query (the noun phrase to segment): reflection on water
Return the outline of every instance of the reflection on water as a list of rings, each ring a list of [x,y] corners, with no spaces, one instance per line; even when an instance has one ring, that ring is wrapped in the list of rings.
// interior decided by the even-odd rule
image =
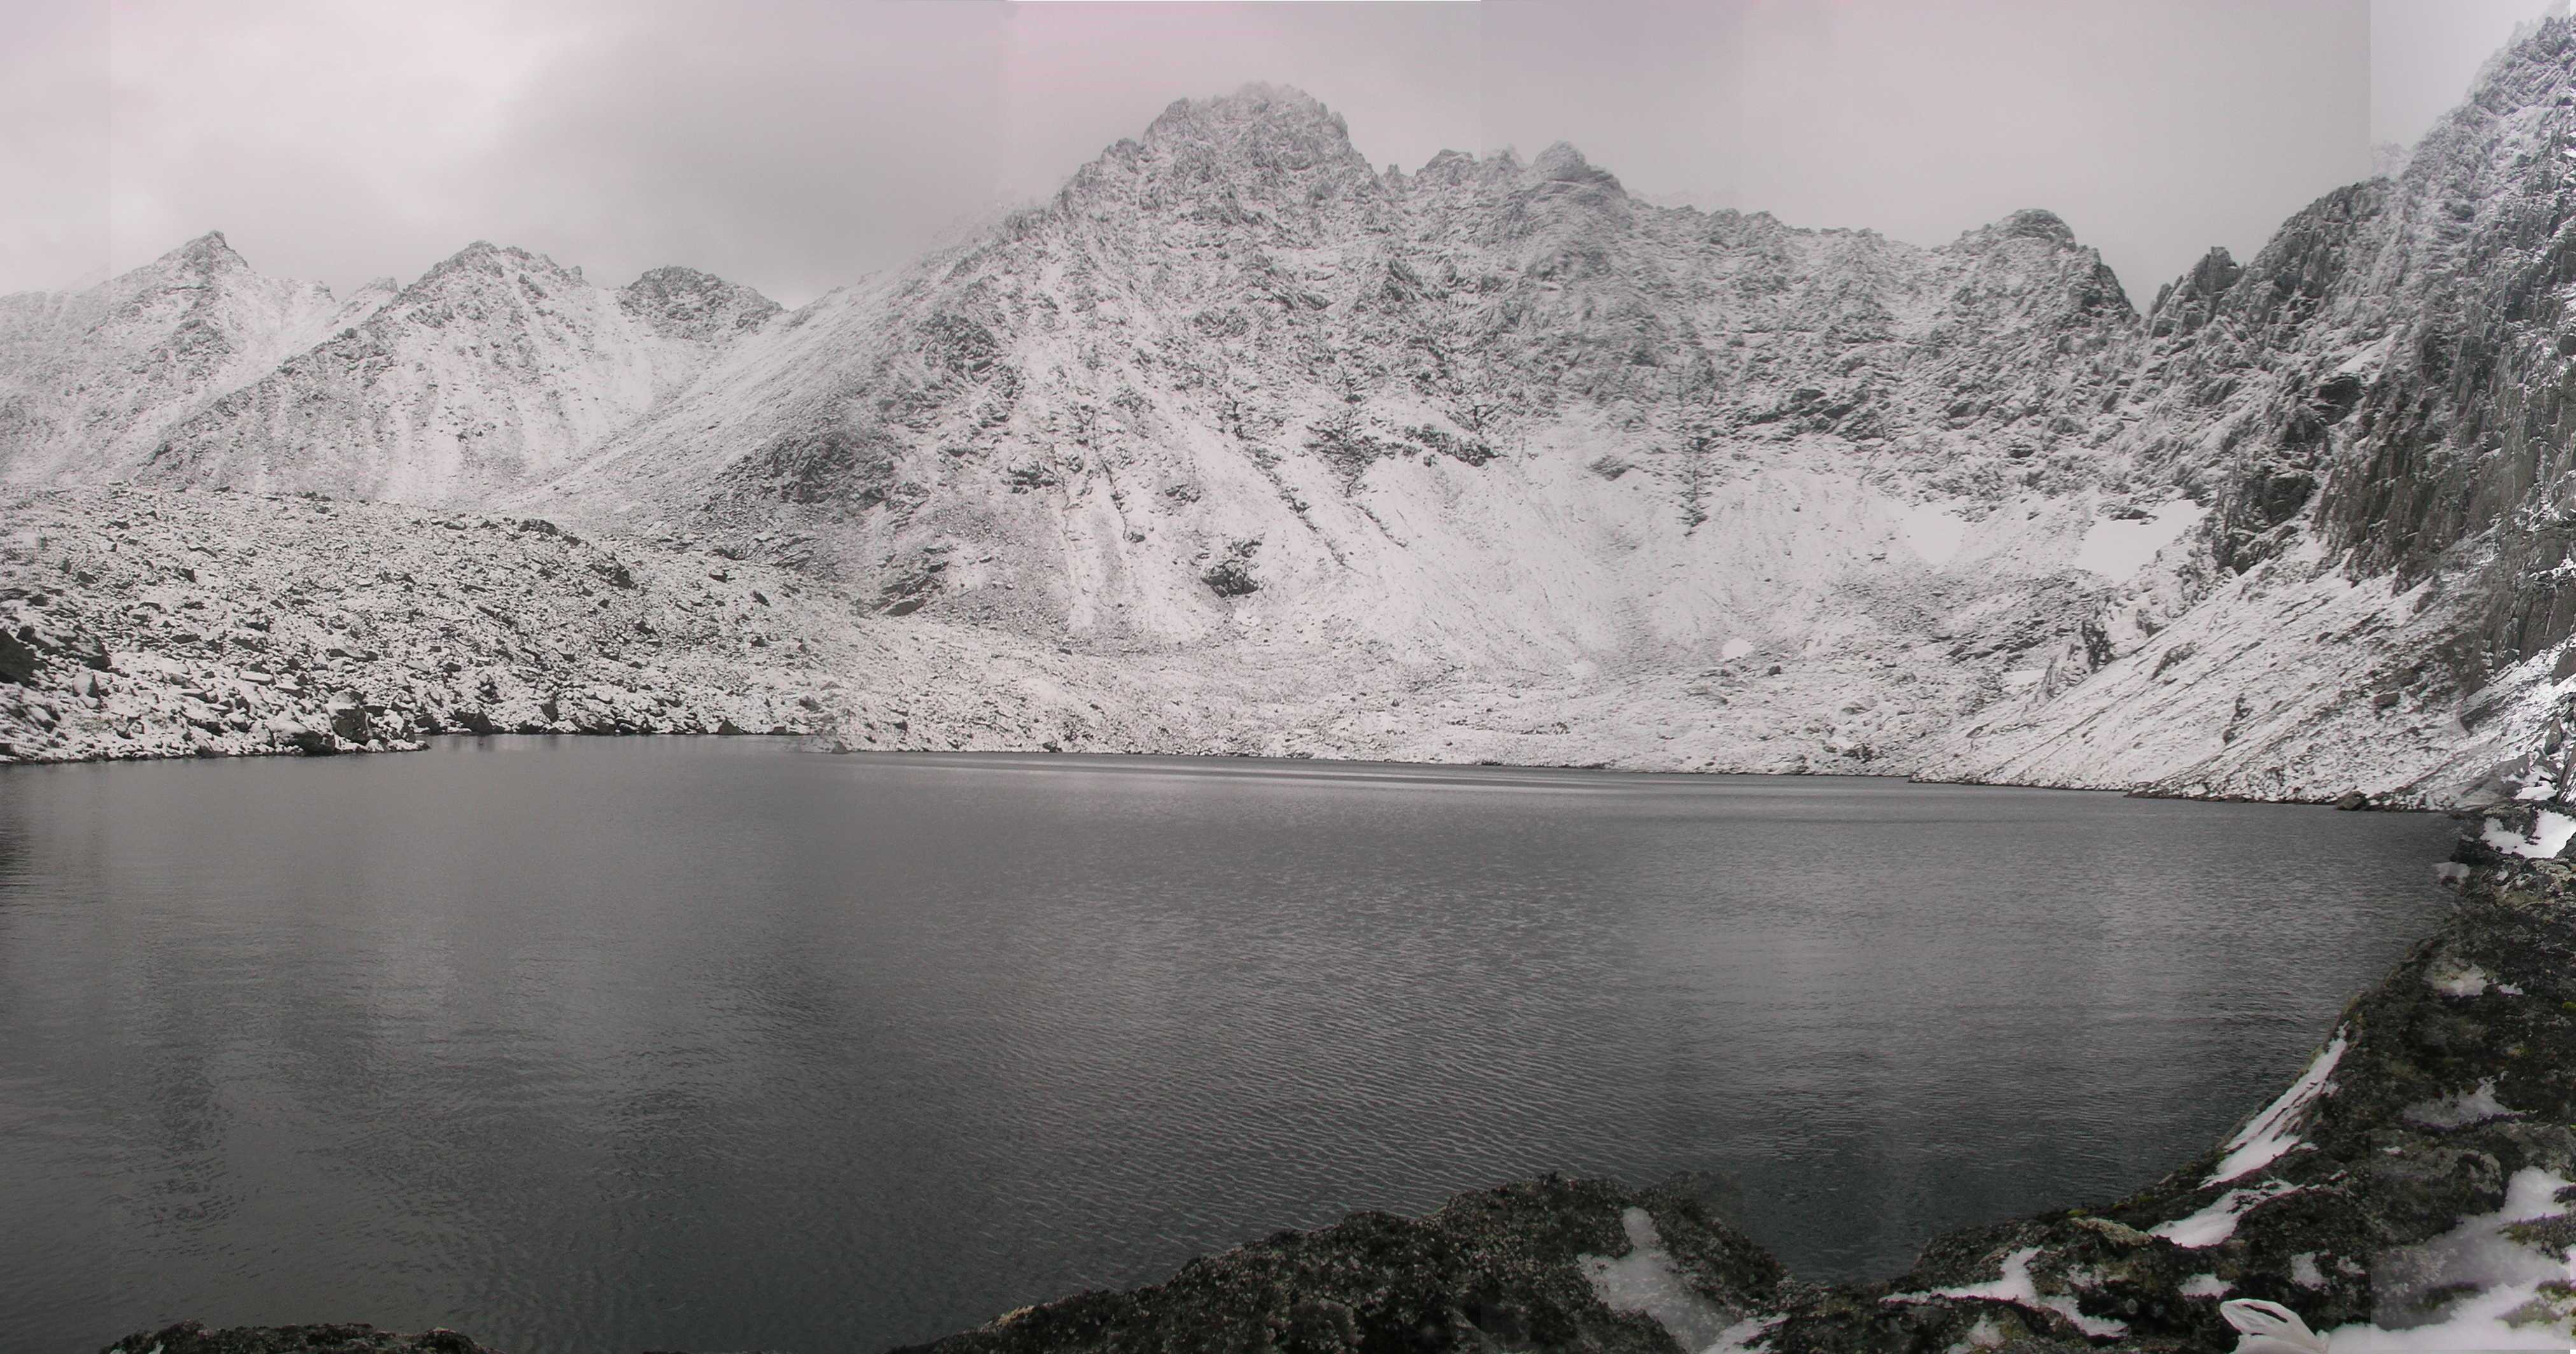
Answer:
[[[1749,1230],[1813,1277],[1892,1271],[1935,1229],[2125,1192],[2207,1145],[2293,1074],[2336,1011],[2431,923],[2444,819],[1837,779],[1706,778],[1159,759],[813,756],[768,740],[460,740],[412,757],[7,769],[0,773],[0,1219],[0,1323],[24,1348],[76,1350],[165,1319],[450,1324],[519,1353],[648,1347],[858,1349],[932,1335],[1077,1288],[1154,1280],[1191,1255],[1367,1207],[1419,1212],[1457,1190],[1554,1169],[1648,1183],[1685,1168],[1732,1176]]]

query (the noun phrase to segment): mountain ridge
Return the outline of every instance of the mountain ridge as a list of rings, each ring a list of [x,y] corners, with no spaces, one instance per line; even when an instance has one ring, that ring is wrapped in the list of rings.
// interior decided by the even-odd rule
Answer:
[[[2486,346],[2538,329],[2534,231],[2548,235],[2569,43],[2563,20],[2526,35],[2397,173],[2321,196],[2245,263],[2214,249],[2137,312],[2109,268],[2053,213],[2027,208],[1937,246],[1638,201],[1572,146],[1372,169],[1331,108],[1283,86],[1180,101],[982,235],[790,310],[693,270],[661,269],[613,292],[539,256],[479,242],[372,307],[359,323],[190,409],[131,478],[143,486],[309,491],[546,515],[596,531],[689,540],[835,584],[887,624],[915,615],[1105,654],[1295,657],[1318,675],[1395,662],[1591,710],[1609,689],[1687,722],[1703,768],[1846,769],[2285,797],[2438,793],[2523,722],[2576,613],[2547,577],[2549,545],[2496,533],[2550,477],[2536,453],[2422,452],[2484,435],[2510,402]],[[2358,642],[2364,708],[2342,672],[2288,654]],[[1278,735],[1334,746],[1322,691]],[[2369,633],[2350,642],[2309,633],[2333,615]]]

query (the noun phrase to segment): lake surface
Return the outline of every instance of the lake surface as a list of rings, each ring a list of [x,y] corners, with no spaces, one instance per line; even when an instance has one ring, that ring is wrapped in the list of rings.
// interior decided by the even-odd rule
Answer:
[[[1894,1272],[1934,1230],[2125,1193],[2209,1145],[2293,1076],[2340,1008],[2435,923],[2447,819],[1844,779],[1689,777],[1212,760],[817,755],[771,739],[453,740],[416,756],[0,769],[0,1325],[11,1349],[87,1351],[147,1323],[349,1320],[456,1327],[517,1354],[650,1348],[860,1350],[937,1335],[1070,1290],[1156,1280],[1193,1255],[1364,1208],[1422,1212],[1453,1192],[1556,1169],[1650,1183],[1689,1168],[1732,1178],[1747,1229],[1813,1278]]]

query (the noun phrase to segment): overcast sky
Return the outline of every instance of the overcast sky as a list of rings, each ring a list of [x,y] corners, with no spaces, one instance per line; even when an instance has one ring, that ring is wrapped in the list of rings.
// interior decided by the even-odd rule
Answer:
[[[796,303],[960,233],[999,208],[1044,196],[1111,141],[1137,134],[1167,102],[1263,79],[1300,86],[1343,113],[1362,153],[1413,169],[1442,149],[1536,151],[1567,139],[1643,197],[1771,212],[1796,225],[1865,227],[1928,245],[2027,205],[2052,208],[2104,254],[2140,303],[2212,243],[2249,256],[2289,211],[2368,172],[2374,141],[2410,142],[2462,95],[2478,66],[2543,0],[1721,0],[1692,4],[1533,0],[1403,4],[898,3],[893,0],[386,0],[0,0],[12,39],[0,55],[0,291],[88,284],[216,227],[261,271],[351,287],[375,275],[409,278],[478,237],[540,250],[614,285],[663,262],[688,262]]]

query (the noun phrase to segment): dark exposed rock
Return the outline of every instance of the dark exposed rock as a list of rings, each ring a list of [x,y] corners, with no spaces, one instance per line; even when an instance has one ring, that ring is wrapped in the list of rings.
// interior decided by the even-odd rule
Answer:
[[[1262,1349],[1313,1351],[1544,1349],[1669,1353],[1679,1346],[1663,1322],[1690,1318],[1611,1309],[1590,1274],[1606,1260],[1653,1264],[1636,1238],[1650,1236],[1699,1307],[1691,1334],[1701,1342],[1773,1297],[1785,1275],[1778,1263],[1707,1210],[1695,1195],[1680,1190],[1631,1191],[1609,1183],[1548,1178],[1459,1196],[1421,1220],[1364,1212],[1316,1233],[1289,1233],[1193,1262],[1162,1284],[1126,1293],[1090,1293],[1007,1315],[992,1324],[918,1348],[949,1354],[1013,1354],[1020,1351],[1179,1351]]]
[[[1246,595],[1259,590],[1260,585],[1250,571],[1252,557],[1260,545],[1259,540],[1237,540],[1230,545],[1227,553],[1203,573],[1202,579],[1220,598],[1228,598]]]
[[[439,1328],[413,1335],[382,1331],[364,1323],[270,1327],[236,1327],[211,1330],[190,1320],[154,1331],[137,1332],[107,1347],[101,1354],[236,1354],[500,1354],[456,1332]]]
[[[42,663],[34,648],[4,630],[0,630],[0,680],[21,685],[34,685],[42,670]]]

